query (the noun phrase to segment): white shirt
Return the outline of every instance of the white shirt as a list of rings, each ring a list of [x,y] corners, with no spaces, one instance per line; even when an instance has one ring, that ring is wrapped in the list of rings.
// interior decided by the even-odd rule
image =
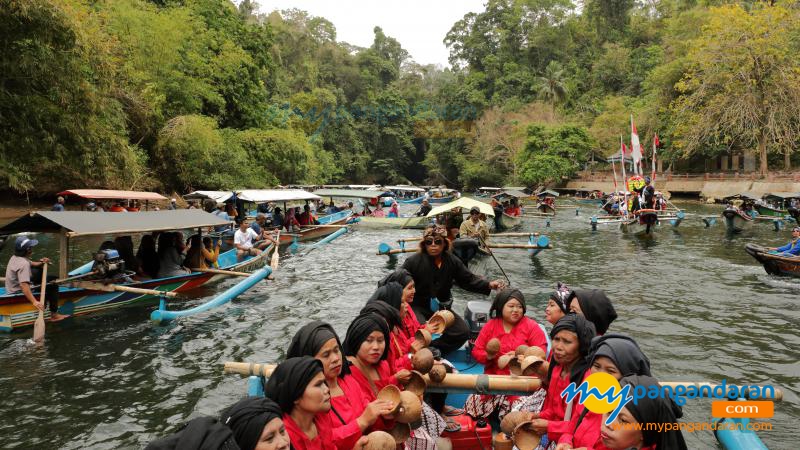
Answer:
[[[235,232],[234,237],[234,242],[235,246],[240,246],[244,249],[250,249],[253,245],[253,240],[259,237],[257,233],[251,228],[247,228],[243,233],[240,228]]]

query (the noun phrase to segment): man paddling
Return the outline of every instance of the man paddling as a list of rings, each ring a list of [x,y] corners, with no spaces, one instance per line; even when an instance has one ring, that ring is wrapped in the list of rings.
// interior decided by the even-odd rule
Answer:
[[[769,249],[776,252],[778,252],[781,256],[796,257],[800,255],[800,227],[794,227],[792,231],[792,240],[787,244],[781,247],[771,248]]]
[[[45,304],[38,300],[38,294],[34,293],[31,288],[32,284],[31,280],[41,280],[41,269],[44,264],[51,263],[48,257],[32,262],[30,258],[33,252],[33,247],[37,245],[39,241],[22,236],[18,236],[15,242],[14,254],[10,259],[7,266],[5,277],[5,289],[7,294],[21,293],[39,310],[44,310]],[[45,291],[45,301],[48,305],[51,313],[50,320],[55,321],[62,320],[70,316],[58,313],[58,285],[47,285]]]
[[[485,221],[481,220],[480,215],[480,211],[478,207],[471,207],[469,219],[461,223],[459,233],[462,238],[472,238],[477,239],[481,242],[480,247],[484,248],[483,243],[487,241],[489,236],[489,228]]]

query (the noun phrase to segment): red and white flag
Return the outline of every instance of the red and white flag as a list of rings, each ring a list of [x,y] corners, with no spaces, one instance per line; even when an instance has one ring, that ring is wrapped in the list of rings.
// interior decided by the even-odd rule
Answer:
[[[639,139],[637,130],[634,123],[633,117],[631,114],[631,149],[633,161],[634,171],[635,174],[642,174],[641,167],[642,151]]]

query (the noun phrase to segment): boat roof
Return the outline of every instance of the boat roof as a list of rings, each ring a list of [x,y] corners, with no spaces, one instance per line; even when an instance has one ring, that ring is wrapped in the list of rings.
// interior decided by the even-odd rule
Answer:
[[[522,186],[504,186],[502,189],[512,191],[510,190],[520,191],[524,192],[526,189],[526,187]]]
[[[88,199],[113,199],[126,200],[130,199],[135,200],[144,200],[148,201],[153,200],[167,200],[167,198],[157,193],[140,191],[111,190],[99,189],[72,189],[60,192],[56,195],[63,196],[67,196],[72,195]]]
[[[257,203],[313,200],[322,199],[318,195],[299,189],[271,189],[267,190],[245,190],[237,191],[237,197],[242,200]]]
[[[503,189],[499,187],[480,187],[477,189],[487,191],[499,191]]]
[[[229,199],[233,196],[233,191],[206,191],[200,190],[198,191],[194,191],[188,194],[184,195],[184,199],[211,199],[216,201],[216,203],[223,203]]]
[[[434,192],[449,193],[456,192],[456,190],[455,189],[445,188],[438,188],[434,187],[429,189],[429,192]]]
[[[501,192],[494,195],[493,197],[507,197],[524,198],[529,197],[529,195],[523,192],[516,190],[505,190]]]
[[[574,188],[576,189],[572,189],[576,192],[601,192],[601,190],[597,189],[579,188]]]
[[[365,185],[352,184],[346,186],[350,189],[373,189],[378,188],[381,186],[375,184]]]
[[[800,198],[800,193],[786,192],[771,192],[765,194],[763,198],[772,197],[783,199]]]
[[[482,213],[486,214],[487,216],[494,217],[494,211],[491,205],[480,201],[465,197],[462,197],[454,201],[433,208],[427,215],[427,217],[432,217],[449,211],[459,207],[468,212],[472,207],[478,207]]]
[[[557,192],[552,190],[546,190],[536,193],[537,196],[545,196],[550,195],[555,197],[559,197],[561,195]]]
[[[92,235],[127,234],[172,230],[176,230],[226,225],[231,222],[217,216],[197,209],[187,210],[151,211],[130,213],[122,212],[49,211],[36,211],[25,215],[0,228],[0,235],[5,235],[26,232],[34,232],[55,233],[65,231],[69,237]]]
[[[750,191],[749,192],[745,192],[727,196],[722,198],[725,199],[734,199],[745,198],[753,200],[760,200],[761,196],[754,192]]]
[[[350,189],[321,189],[314,191],[314,194],[321,197],[357,198],[368,199],[376,198],[386,194],[386,191],[376,190]]]
[[[391,190],[403,191],[416,192],[424,192],[425,190],[419,187],[407,185],[397,185],[393,186],[384,186],[384,189]]]

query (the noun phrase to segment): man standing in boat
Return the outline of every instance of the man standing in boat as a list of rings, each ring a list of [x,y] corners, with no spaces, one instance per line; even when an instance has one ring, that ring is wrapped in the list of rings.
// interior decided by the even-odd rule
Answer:
[[[420,323],[424,323],[438,310],[450,310],[452,303],[451,289],[454,283],[466,290],[487,295],[494,289],[500,288],[505,284],[498,280],[490,281],[473,273],[454,255],[449,250],[450,246],[445,229],[440,227],[430,227],[426,229],[418,252],[411,255],[403,264],[403,268],[409,272],[414,280],[416,289],[412,308]],[[461,317],[454,312],[455,321],[440,337],[431,343],[431,347],[437,349],[444,355],[461,347],[469,339],[469,328]]]
[[[6,294],[16,294],[21,293],[39,310],[44,310],[45,304],[38,300],[37,295],[31,290],[32,280],[41,280],[41,269],[44,264],[49,264],[50,260],[46,257],[34,262],[30,258],[33,252],[33,247],[37,245],[39,241],[23,236],[18,236],[15,242],[14,255],[9,259],[5,275],[5,286]],[[45,289],[45,301],[48,305],[51,313],[50,321],[56,321],[62,320],[70,316],[58,313],[58,285],[48,285]]]
[[[415,215],[415,216],[420,217],[428,216],[427,215],[432,209],[428,200],[429,199],[424,199],[423,198],[422,203],[420,208]]]
[[[800,227],[794,227],[792,231],[792,240],[787,244],[781,247],[771,248],[769,249],[780,254],[781,256],[794,257],[800,256]]]

